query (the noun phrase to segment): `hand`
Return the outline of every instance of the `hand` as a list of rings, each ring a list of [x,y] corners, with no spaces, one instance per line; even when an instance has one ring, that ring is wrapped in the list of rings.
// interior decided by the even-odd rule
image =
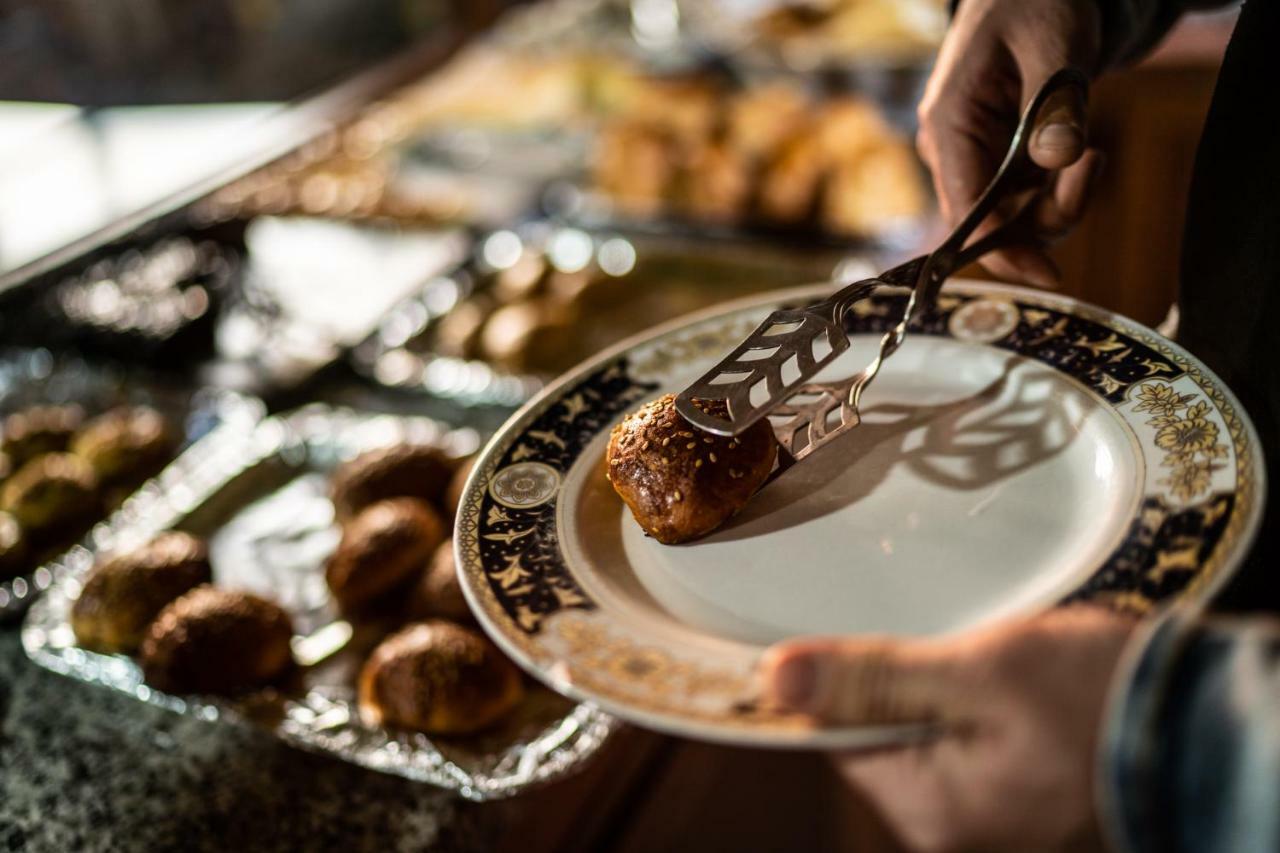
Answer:
[[[993,176],[1006,151],[1022,109],[1042,83],[1061,66],[1073,66],[1087,73],[1096,73],[1101,51],[1100,17],[1096,0],[961,0],[919,107],[918,150],[931,171],[943,218],[952,226],[962,219]],[[1038,201],[1037,218],[1046,236],[1058,236],[1070,229],[1082,216],[1092,182],[1102,165],[1101,153],[1086,149],[1086,116],[1083,102],[1068,102],[1048,109],[1031,137],[1030,156],[1041,167],[1056,171]],[[1058,284],[1059,270],[1041,249],[1018,247],[987,255],[982,264],[998,277],[1048,287]],[[980,236],[1004,219],[995,213],[975,235]]]
[[[807,713],[831,724],[934,723],[941,729],[937,738],[916,745],[834,756],[843,777],[863,794],[908,849],[1007,851],[1100,849],[1101,842],[1094,804],[1095,755],[1105,699],[1119,655],[1135,624],[1132,619],[1099,608],[1079,606],[1058,609],[1033,618],[1003,623],[960,636],[936,639],[816,638],[791,641],[769,649],[761,663],[767,701],[780,708]]]

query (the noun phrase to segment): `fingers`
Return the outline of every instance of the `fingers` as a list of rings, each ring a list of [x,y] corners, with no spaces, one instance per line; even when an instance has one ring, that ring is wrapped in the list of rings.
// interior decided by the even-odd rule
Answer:
[[[1069,232],[1082,219],[1098,177],[1105,163],[1105,156],[1095,149],[1088,149],[1077,161],[1056,174],[1036,204],[1036,227],[1046,242]],[[1042,247],[1027,245],[992,253],[983,258],[982,266],[999,279],[1050,289],[1060,286],[1061,274],[1057,266]],[[988,230],[995,223],[990,223],[983,231]]]
[[[1062,92],[1044,108],[1033,131],[1028,150],[1031,158],[1037,165],[1049,170],[1063,169],[1079,160],[1084,153],[1087,145],[1085,108],[1083,98],[1074,88]]]
[[[954,721],[967,706],[968,691],[958,673],[956,656],[938,643],[916,640],[815,638],[789,642],[770,649],[761,661],[766,701],[773,707],[813,715],[831,724],[913,723]]]

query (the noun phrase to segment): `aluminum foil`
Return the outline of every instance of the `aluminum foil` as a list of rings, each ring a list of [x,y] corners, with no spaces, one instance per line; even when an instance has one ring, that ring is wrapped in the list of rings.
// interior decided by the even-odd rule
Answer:
[[[134,695],[138,700],[208,720],[229,719],[263,727],[288,743],[376,770],[430,783],[479,801],[504,797],[565,774],[595,752],[617,725],[613,719],[591,705],[572,703],[540,687],[531,687],[522,706],[494,730],[468,738],[441,739],[364,724],[358,715],[354,687],[356,673],[378,636],[364,637],[334,612],[323,579],[323,561],[336,544],[337,533],[327,495],[327,472],[341,461],[369,448],[400,442],[429,443],[459,457],[476,451],[480,438],[472,429],[450,430],[429,419],[357,414],[349,410],[312,405],[285,417],[265,419],[252,430],[220,429],[195,444],[150,484],[130,498],[110,522],[95,529],[89,541],[45,568],[53,580],[45,596],[30,609],[21,636],[29,657],[45,668]],[[140,545],[162,530],[176,527],[208,537],[216,583],[253,589],[288,607],[295,621],[294,655],[305,664],[299,686],[232,699],[168,695],[145,685],[138,663],[126,656],[98,654],[79,649],[68,621],[69,609],[98,552]]]
[[[45,349],[15,349],[0,352],[0,417],[30,406],[48,404],[80,404],[90,416],[122,404],[147,405],[160,411],[181,428],[185,448],[221,424],[247,430],[264,416],[265,409],[260,401],[229,392],[210,389],[195,391],[169,386],[136,370],[127,371],[74,356],[56,355]],[[34,568],[10,580],[0,580],[0,622],[20,614],[54,579],[47,567]]]

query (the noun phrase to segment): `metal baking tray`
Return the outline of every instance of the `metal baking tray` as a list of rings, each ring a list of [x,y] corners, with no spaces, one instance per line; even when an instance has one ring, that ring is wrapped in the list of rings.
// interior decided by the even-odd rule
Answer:
[[[0,417],[39,404],[79,404],[89,417],[118,405],[149,405],[164,414],[181,432],[181,450],[221,425],[237,429],[249,429],[266,414],[261,401],[227,391],[183,388],[139,370],[92,362],[76,355],[54,354],[45,349],[13,349],[0,352]],[[42,555],[32,555],[30,568],[11,579],[0,580],[0,623],[19,614],[54,580],[48,570],[40,566]]]
[[[575,704],[539,687],[531,687],[522,707],[496,729],[468,738],[436,738],[364,725],[356,711],[354,680],[369,646],[352,636],[331,605],[323,578],[323,561],[338,539],[327,494],[327,471],[362,450],[397,442],[428,443],[458,457],[476,451],[480,436],[471,429],[451,430],[427,418],[359,414],[315,404],[285,416],[268,418],[251,430],[218,430],[194,445],[149,485],[130,499],[110,522],[96,529],[89,541],[45,567],[54,583],[29,612],[21,635],[26,652],[38,665],[83,681],[103,685],[176,712],[209,720],[233,720],[260,726],[290,744],[376,770],[430,783],[479,801],[505,797],[563,775],[592,755],[612,732],[616,721],[592,706]],[[247,588],[271,597],[290,611],[295,623],[295,655],[316,662],[302,668],[300,687],[261,691],[236,699],[168,695],[148,687],[132,657],[91,653],[78,647],[68,620],[69,608],[98,552],[142,544],[158,532],[174,527],[209,537],[215,582]]]
[[[542,219],[477,238],[471,258],[448,274],[431,279],[424,288],[392,309],[372,335],[350,350],[347,357],[355,371],[384,387],[416,390],[468,404],[514,406],[531,397],[552,377],[573,364],[567,363],[546,371],[513,372],[479,357],[466,358],[441,355],[434,337],[445,317],[470,296],[483,293],[497,270],[523,251],[548,258],[553,267],[611,277],[620,291],[639,291],[646,300],[645,310],[610,329],[606,315],[620,313],[616,306],[583,310],[571,330],[583,345],[580,358],[649,326],[718,302],[758,292],[831,278],[836,281],[872,274],[891,254],[814,249],[800,253],[756,242],[706,240],[611,230],[587,230]],[[655,298],[650,288],[667,288]]]

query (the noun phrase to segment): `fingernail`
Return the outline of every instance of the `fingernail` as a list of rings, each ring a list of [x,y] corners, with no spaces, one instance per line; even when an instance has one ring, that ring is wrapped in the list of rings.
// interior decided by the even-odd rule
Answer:
[[[1043,150],[1058,151],[1083,147],[1084,139],[1080,129],[1073,125],[1059,122],[1044,125],[1038,132],[1036,138],[1036,145]]]
[[[772,676],[772,685],[774,697],[778,703],[789,708],[800,709],[807,708],[815,695],[817,683],[817,666],[811,656],[802,655],[785,659],[775,667]]]

